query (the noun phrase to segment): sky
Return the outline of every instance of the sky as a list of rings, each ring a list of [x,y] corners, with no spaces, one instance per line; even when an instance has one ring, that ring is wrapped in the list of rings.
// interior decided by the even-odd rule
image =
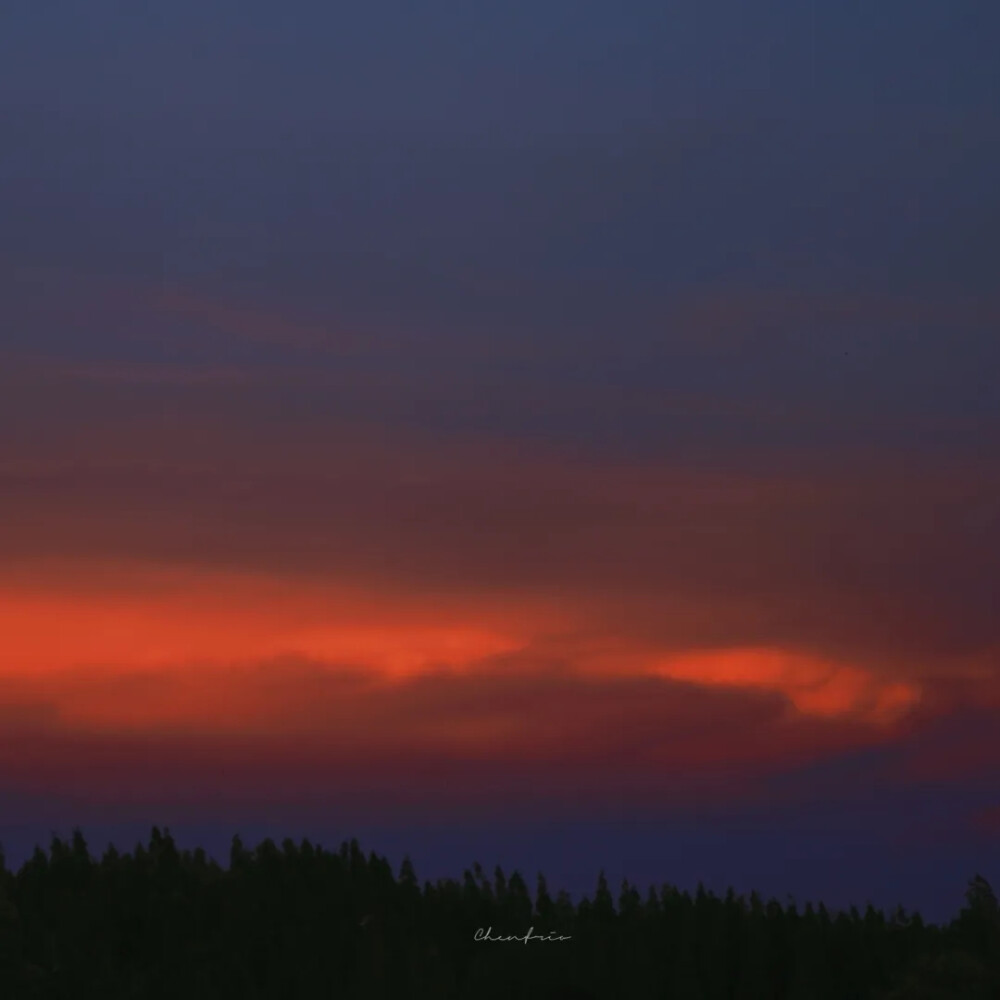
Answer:
[[[672,2],[565,0],[345,4],[178,1],[168,5],[10,1],[0,15],[0,839],[12,864],[79,824],[94,847],[132,845],[156,823],[224,858],[231,834],[361,842],[431,879],[498,862],[581,894],[608,877],[892,907],[950,920],[975,871],[1000,884],[1000,282],[1000,80],[994,56],[1000,9],[988,2]]]

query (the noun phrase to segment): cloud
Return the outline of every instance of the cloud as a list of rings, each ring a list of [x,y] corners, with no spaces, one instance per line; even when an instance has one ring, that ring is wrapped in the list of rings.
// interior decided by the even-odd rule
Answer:
[[[110,402],[86,398],[65,404],[54,420],[38,409],[36,429],[29,415],[1,461],[0,536],[9,561],[47,558],[133,560],[198,565],[211,570],[328,577],[338,586],[476,596],[483,606],[503,594],[548,595],[616,628],[674,648],[777,645],[821,649],[835,658],[906,664],[907,674],[997,643],[991,552],[996,550],[997,470],[986,461],[913,464],[878,456],[878,465],[841,458],[800,467],[718,468],[567,457],[551,447],[480,435],[446,435],[364,426],[311,415],[282,420],[249,398],[167,412],[125,399]]]
[[[169,788],[198,781],[198,754],[232,760],[201,788],[232,775],[240,794],[255,794],[237,749],[244,746],[277,795],[286,794],[268,754],[302,776],[304,794],[322,794],[330,774],[349,783],[349,760],[370,753],[375,784],[397,796],[401,774],[418,790],[476,781],[477,769],[506,794],[586,796],[587,774],[630,795],[729,793],[736,779],[887,742],[906,751],[905,780],[979,772],[996,749],[985,733],[998,666],[995,569],[1000,471],[973,436],[964,451],[895,454],[843,438],[837,447],[804,449],[786,439],[749,449],[739,430],[799,415],[781,394],[761,401],[694,388],[659,400],[654,385],[610,380],[590,398],[592,379],[547,371],[544,351],[504,391],[505,369],[486,375],[477,346],[450,358],[446,343],[420,367],[370,365],[308,366],[291,352],[279,363],[209,351],[156,359],[21,358],[0,371],[0,420],[17,429],[0,450],[0,621],[5,637],[0,663],[8,751],[28,739],[41,788],[77,748],[92,771],[146,740]],[[687,446],[646,452],[594,448],[586,432],[577,448],[551,432],[561,417],[572,425],[582,412],[610,423],[643,414]],[[192,312],[238,341],[249,310],[193,300]],[[715,420],[712,450],[701,454],[684,423]],[[247,340],[282,339],[281,316],[262,316]],[[477,409],[525,418],[517,427],[465,420]],[[820,307],[811,301],[774,308],[791,322]],[[983,732],[959,722],[979,699]]]
[[[508,677],[531,681],[533,665],[561,664],[581,676],[666,678],[705,686],[780,693],[800,713],[813,716],[846,716],[884,724],[911,710],[921,697],[920,680],[890,664],[868,665],[787,646],[710,645],[710,632],[683,635],[631,628],[612,617],[603,620],[592,598],[550,594],[428,591],[403,583],[368,589],[332,577],[274,575],[129,563],[63,561],[26,561],[0,578],[0,624],[7,638],[0,668],[6,679],[53,698],[83,670],[90,679],[133,677],[137,686],[123,703],[102,690],[62,699],[67,719],[89,724],[152,726],[170,703],[180,722],[199,718],[197,705],[205,706],[205,718],[222,724],[219,706],[244,675],[242,665],[271,660],[278,676],[287,658],[309,660],[335,673],[354,668],[384,680],[420,677],[443,670],[462,675],[502,669]],[[155,696],[143,711],[138,708],[135,691],[152,691],[168,677],[190,686],[193,664],[212,681],[205,694]]]
[[[57,706],[50,701],[19,697],[15,686],[7,686],[5,678],[6,690],[0,702],[0,738],[15,737],[26,734],[39,734],[58,728],[59,714]]]
[[[128,363],[118,363],[63,365],[57,368],[59,375],[73,379],[91,380],[104,383],[120,383],[138,385],[193,386],[250,383],[261,380],[261,373],[247,368],[132,362]]]
[[[711,646],[672,636],[625,628],[569,594],[429,590],[404,586],[366,591],[317,574],[280,575],[145,563],[30,560],[7,567],[2,583],[5,643],[0,704],[20,728],[0,727],[0,763],[22,761],[5,786],[24,794],[73,789],[95,801],[169,799],[190,804],[316,801],[334,794],[360,808],[395,808],[425,800],[456,809],[542,804],[597,805],[623,801],[639,804],[667,796],[704,805],[765,795],[774,776],[867,748],[892,746],[954,707],[925,698],[921,676],[873,658],[853,662],[793,647]]]
[[[648,802],[650,796],[677,795],[679,802],[719,803],[719,796],[743,796],[772,774],[882,739],[867,726],[851,720],[790,718],[778,696],[757,691],[713,689],[651,677],[582,677],[567,666],[530,662],[513,672],[501,663],[462,674],[435,672],[388,683],[359,672],[341,673],[317,664],[288,660],[246,665],[235,671],[193,667],[144,676],[67,675],[48,695],[59,700],[60,728],[0,735],[3,788],[23,794],[85,794],[89,801],[204,802],[217,795],[231,801],[279,804],[332,796],[344,803],[399,807],[417,801],[449,807],[508,809],[532,803],[603,807],[610,801]],[[106,722],[86,716],[95,706],[104,712]],[[119,726],[109,726],[106,719],[117,710]]]
[[[15,420],[35,437],[63,432],[60,421],[89,425],[152,419],[162,424],[165,411],[186,410],[206,420],[250,424],[314,424],[422,430],[429,434],[472,433],[531,444],[545,443],[566,455],[750,468],[815,461],[839,454],[982,455],[998,432],[984,373],[996,365],[991,336],[1000,308],[989,296],[877,295],[849,288],[807,292],[722,281],[708,288],[666,289],[657,301],[619,295],[596,331],[563,318],[540,332],[514,321],[479,330],[475,324],[385,317],[286,296],[267,286],[241,289],[43,270],[5,281],[4,310],[11,348],[3,359],[1,418]],[[499,298],[520,296],[515,282]]]
[[[876,722],[891,721],[908,712],[921,698],[919,684],[903,681],[887,681],[854,666],[791,653],[783,649],[755,649],[711,650],[668,658],[657,668],[663,676],[705,685],[720,685],[781,691],[799,711],[809,715],[832,716],[856,713]]]

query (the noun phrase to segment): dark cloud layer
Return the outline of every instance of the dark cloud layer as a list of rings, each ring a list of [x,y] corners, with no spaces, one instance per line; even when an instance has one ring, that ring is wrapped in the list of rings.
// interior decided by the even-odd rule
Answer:
[[[164,384],[46,375],[33,383],[23,371],[1,404],[20,427],[5,451],[0,536],[9,555],[145,558],[270,571],[337,575],[413,588],[561,592],[604,604],[604,615],[676,645],[747,640],[789,642],[898,662],[910,659],[916,671],[939,657],[975,655],[997,647],[994,560],[1000,545],[996,464],[987,460],[812,454],[765,450],[753,472],[740,448],[716,441],[717,468],[669,461],[639,463],[562,457],[551,443],[480,435],[441,435],[382,422],[359,423],[341,410],[344,400],[293,388],[222,380]],[[745,417],[725,418],[735,428]]]

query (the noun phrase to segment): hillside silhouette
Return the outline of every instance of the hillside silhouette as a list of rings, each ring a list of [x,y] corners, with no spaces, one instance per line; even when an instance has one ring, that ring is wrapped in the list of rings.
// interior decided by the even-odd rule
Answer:
[[[8,870],[0,850],[0,998],[263,1000],[665,1000],[988,1000],[1000,997],[1000,912],[992,887],[978,874],[970,881],[961,913],[947,926],[927,925],[917,913],[849,910],[832,914],[824,907],[705,891],[683,892],[667,884],[642,893],[626,881],[614,896],[602,874],[593,893],[575,905],[565,891],[553,894],[540,874],[531,892],[520,873],[487,872],[477,864],[457,878],[421,884],[408,858],[396,874],[388,862],[351,840],[334,852],[307,842],[265,840],[252,850],[234,836],[227,869],[200,850],[179,850],[168,830],[153,827],[149,843],[122,854],[111,846],[100,860],[91,856],[81,830],[37,850],[16,873]]]

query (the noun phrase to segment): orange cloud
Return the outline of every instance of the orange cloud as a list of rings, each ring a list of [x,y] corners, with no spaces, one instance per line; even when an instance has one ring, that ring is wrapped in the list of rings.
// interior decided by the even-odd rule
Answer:
[[[668,652],[630,636],[602,630],[569,595],[561,601],[477,595],[441,602],[427,595],[364,591],[331,581],[131,564],[28,563],[0,580],[0,677],[22,700],[57,704],[62,724],[72,727],[140,730],[191,726],[221,730],[312,727],[301,714],[309,705],[293,707],[301,672],[287,673],[287,663],[313,662],[311,681],[358,674],[389,685],[445,671],[466,676],[500,668],[525,685],[531,682],[532,672],[551,664],[598,681],[655,676],[702,687],[776,693],[803,716],[856,718],[867,723],[890,724],[918,702],[920,685],[821,657],[774,648],[726,648]],[[520,728],[516,717],[467,720],[460,707],[441,723],[487,742]],[[269,672],[271,689],[262,697],[261,677]]]
[[[749,648],[700,651],[667,658],[658,666],[658,673],[672,679],[707,685],[721,685],[779,691],[803,714],[825,716],[855,715],[877,723],[893,722],[916,704],[921,696],[920,686],[915,683],[879,677],[872,671],[818,657],[772,648]]]
[[[33,677],[85,667],[128,673],[200,662],[229,663],[291,655],[335,664],[358,665],[380,673],[402,675],[425,668],[454,667],[523,646],[532,611],[524,606],[517,617],[505,618],[503,607],[481,612],[430,605],[427,599],[369,595],[324,581],[313,582],[255,575],[134,565],[116,566],[98,562],[90,565],[50,563],[45,570],[31,563],[0,581],[0,627],[5,641],[0,653],[0,673],[8,678]],[[58,571],[75,576],[78,589],[69,592],[50,577],[43,586],[38,578]]]

